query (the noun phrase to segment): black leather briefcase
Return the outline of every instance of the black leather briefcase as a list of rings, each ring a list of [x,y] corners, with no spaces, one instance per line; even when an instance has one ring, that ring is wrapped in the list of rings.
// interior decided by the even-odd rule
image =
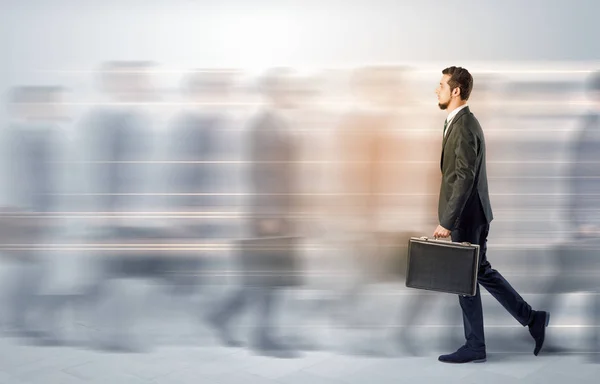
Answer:
[[[434,239],[413,237],[409,240],[406,281],[406,286],[413,288],[471,296],[475,296],[477,285],[477,276],[479,261],[479,245],[467,243],[460,243]]]

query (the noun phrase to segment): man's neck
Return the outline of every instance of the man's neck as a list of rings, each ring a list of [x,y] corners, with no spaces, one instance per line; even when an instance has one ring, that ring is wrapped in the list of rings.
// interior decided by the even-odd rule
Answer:
[[[448,116],[450,116],[454,111],[467,105],[467,103],[465,102],[463,102],[457,105],[452,108],[448,108]]]

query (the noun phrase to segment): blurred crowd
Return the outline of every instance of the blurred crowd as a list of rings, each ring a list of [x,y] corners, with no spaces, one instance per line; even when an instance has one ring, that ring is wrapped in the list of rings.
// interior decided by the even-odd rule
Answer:
[[[398,66],[368,66],[346,70],[329,69],[307,73],[289,68],[274,68],[255,76],[233,68],[201,69],[177,74],[176,91],[167,91],[155,85],[162,72],[155,62],[107,62],[90,75],[98,90],[83,98],[76,89],[59,86],[17,86],[7,92],[9,124],[1,130],[3,177],[0,229],[4,312],[1,317],[5,334],[45,344],[73,345],[67,322],[86,324],[87,332],[76,341],[98,349],[143,351],[157,345],[143,322],[168,323],[173,316],[183,315],[227,345],[278,357],[295,357],[304,350],[321,349],[375,354],[417,354],[436,341],[431,330],[462,324],[454,298],[405,288],[406,247],[411,236],[429,236],[436,227],[443,115],[437,108],[434,92],[439,73]],[[500,264],[513,285],[569,328],[547,348],[598,351],[597,328],[600,312],[600,75],[592,73],[584,77],[511,77],[503,73],[476,74],[470,107],[486,132],[489,184],[494,215],[489,242],[492,263]],[[565,300],[586,292],[581,312],[563,304]],[[492,328],[505,318],[485,315]]]

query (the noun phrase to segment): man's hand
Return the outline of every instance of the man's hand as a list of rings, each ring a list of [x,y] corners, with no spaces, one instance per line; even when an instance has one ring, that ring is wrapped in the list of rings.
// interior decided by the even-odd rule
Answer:
[[[438,225],[433,234],[433,237],[436,238],[446,238],[450,236],[451,231],[447,229],[446,229],[440,225]]]

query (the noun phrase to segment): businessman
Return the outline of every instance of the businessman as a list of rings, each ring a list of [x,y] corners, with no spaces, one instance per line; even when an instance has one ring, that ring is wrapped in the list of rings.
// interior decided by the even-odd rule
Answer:
[[[493,269],[486,257],[486,245],[490,223],[493,217],[489,196],[486,169],[486,153],[484,136],[481,126],[469,108],[467,104],[473,85],[473,78],[467,69],[452,66],[443,70],[442,77],[436,92],[440,109],[448,111],[448,116],[444,124],[441,161],[442,180],[438,208],[439,224],[432,235],[436,238],[450,238],[455,242],[468,242],[480,245],[480,256],[478,274],[478,283],[488,290],[519,323],[527,327],[535,342],[534,355],[538,355],[544,343],[545,329],[548,325],[550,314],[543,311],[534,311],[528,303],[520,296],[498,271]],[[440,356],[438,361],[451,363],[485,362],[486,358],[482,304],[478,285],[475,296],[458,296],[462,310],[466,343],[454,353]]]

